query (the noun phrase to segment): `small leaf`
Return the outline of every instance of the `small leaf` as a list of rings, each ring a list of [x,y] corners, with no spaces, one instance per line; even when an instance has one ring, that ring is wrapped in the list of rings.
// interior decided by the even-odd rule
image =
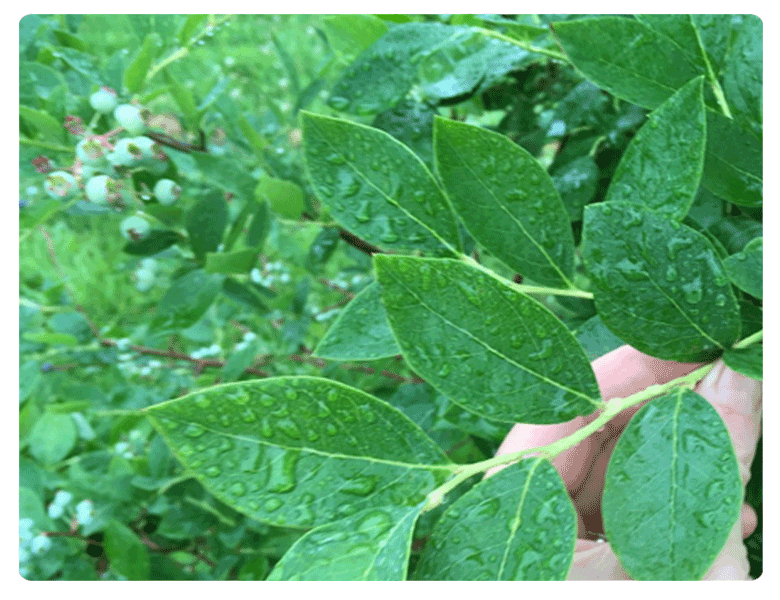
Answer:
[[[186,327],[192,324],[200,318],[212,304],[219,292],[222,281],[220,276],[206,273],[200,270],[194,270],[175,280],[158,304],[157,313],[152,323],[157,326]]]
[[[156,33],[150,33],[145,36],[142,46],[126,69],[123,75],[123,84],[129,93],[137,93],[142,89],[146,76],[150,68],[157,51],[157,48],[160,43],[160,36]]]
[[[722,358],[727,367],[746,376],[759,381],[763,381],[763,345],[758,344],[740,349],[730,349],[725,352]]]
[[[400,351],[388,323],[386,311],[381,301],[381,289],[377,283],[372,283],[358,293],[346,306],[338,316],[314,350],[313,356],[337,360],[373,360],[398,355]]]
[[[104,530],[104,546],[107,558],[112,569],[121,576],[133,581],[150,579],[151,571],[149,554],[146,548],[135,533],[122,523],[111,519]]]
[[[576,328],[574,333],[578,341],[582,346],[585,351],[588,358],[591,362],[600,357],[624,345],[624,342],[612,333],[604,324],[599,315],[595,315]]]
[[[383,36],[388,30],[388,26],[380,19],[373,15],[361,14],[340,14],[327,17],[323,19],[323,24],[327,33],[328,41],[333,49],[343,54],[353,55],[363,50]]]
[[[30,451],[35,458],[46,464],[53,464],[65,458],[74,447],[77,441],[77,430],[70,415],[45,412],[34,425],[29,437]]]
[[[194,161],[203,178],[217,187],[226,191],[240,198],[250,198],[257,184],[256,179],[241,169],[235,157],[229,156],[216,156],[200,152],[193,152],[186,156]]]
[[[208,18],[208,14],[190,14],[186,19],[178,33],[179,44],[183,46],[187,46],[198,29]]]
[[[475,240],[511,268],[540,283],[560,287],[569,287],[574,267],[574,242],[567,214],[557,190],[545,170],[531,154],[505,136],[471,125],[436,117],[434,121],[434,147],[437,170],[456,211]]]
[[[43,111],[33,109],[27,106],[19,105],[19,115],[27,124],[37,130],[43,140],[56,143],[62,143],[65,137],[65,130],[62,124],[49,114]]]
[[[728,431],[720,416],[707,400],[690,390],[681,390],[654,400],[640,409],[625,428],[614,449],[606,473],[602,506],[605,532],[611,547],[630,576],[639,580],[697,580],[703,577],[721,551],[740,513],[743,491],[737,460]]]
[[[542,424],[559,423],[594,412],[600,404],[600,392],[588,360],[578,342],[560,321],[544,306],[495,277],[459,261],[448,259],[425,259],[377,254],[374,258],[378,281],[382,287],[382,298],[391,328],[410,367],[443,394],[468,410],[489,419],[500,421]]]
[[[221,192],[217,191],[208,194],[190,209],[186,218],[186,225],[190,240],[190,244],[197,260],[204,261],[206,253],[216,251],[220,243],[227,224],[228,216],[227,204]]]
[[[735,120],[760,139],[762,136],[763,108],[763,23],[758,16],[749,14],[739,16],[738,36],[725,60],[723,71],[723,90]]]
[[[233,300],[245,304],[254,309],[260,312],[267,312],[269,309],[261,299],[258,292],[254,291],[251,287],[245,285],[228,276],[223,283],[222,291],[224,295]]]
[[[303,192],[299,186],[293,182],[269,177],[263,177],[257,185],[255,192],[255,196],[268,202],[273,211],[284,217],[291,219],[299,219],[305,207]]]
[[[440,448],[400,411],[364,392],[330,380],[301,376],[287,376],[217,386],[148,408],[145,412],[175,455],[211,494],[240,512],[262,522],[287,527],[315,527],[372,508],[416,506],[451,474],[453,467]]]
[[[740,332],[739,312],[735,297],[717,253],[705,236],[684,225],[635,204],[611,202],[586,207],[584,214],[582,256],[594,286],[594,298],[598,313],[605,325],[618,337],[642,352],[658,358],[683,362],[694,362],[711,359],[735,342]]]
[[[389,506],[363,511],[336,522],[323,525],[308,532],[293,545],[277,564],[269,576],[268,581],[290,580],[317,581],[400,581],[405,579],[415,522],[420,513],[421,506],[411,507]]]
[[[165,71],[166,80],[170,87],[170,92],[176,103],[184,115],[187,126],[192,130],[198,129],[199,123],[199,117],[194,98],[191,91],[186,87],[168,71]]]
[[[175,244],[183,242],[183,237],[175,231],[171,230],[153,230],[144,239],[133,241],[129,241],[123,248],[123,252],[131,255],[142,256],[148,256],[156,254]]]
[[[301,111],[306,167],[317,196],[329,207],[334,218],[347,229],[369,242],[383,248],[437,250],[444,246],[454,251],[460,245],[455,217],[447,200],[424,164],[413,152],[385,132],[347,121],[325,117]]]
[[[536,581],[541,580],[565,580],[572,562],[577,532],[577,515],[559,474],[548,461],[540,458],[528,458],[506,468],[477,484],[454,503],[436,524],[415,573],[415,579],[430,580]]]
[[[705,154],[706,134],[705,108],[702,94],[703,78],[699,77],[685,85],[650,114],[647,121],[639,130],[625,151],[611,181],[605,201],[623,201],[639,204],[680,221],[687,213],[694,200],[702,174]]]
[[[763,299],[763,237],[758,237],[749,242],[742,251],[727,258],[723,263],[730,280],[741,289],[756,298]]]
[[[570,222],[581,221],[583,208],[593,199],[599,182],[599,170],[593,157],[587,155],[576,158],[560,166],[555,167],[551,174],[551,178],[560,195],[569,216]]]
[[[208,273],[247,273],[251,271],[258,259],[259,253],[256,249],[244,249],[227,253],[221,252],[207,252],[204,271]]]

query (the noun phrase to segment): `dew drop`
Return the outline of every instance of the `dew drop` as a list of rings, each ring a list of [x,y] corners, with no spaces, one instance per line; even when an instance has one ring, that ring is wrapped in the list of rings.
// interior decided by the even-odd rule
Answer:
[[[197,424],[193,423],[189,425],[184,431],[184,435],[191,438],[196,438],[202,436],[205,432],[205,428]]]
[[[229,493],[235,496],[240,497],[245,495],[247,491],[246,485],[242,482],[237,482],[232,484],[229,489]]]
[[[246,423],[251,423],[256,422],[257,418],[254,412],[250,408],[246,408],[241,414],[242,421]]]
[[[272,512],[279,509],[283,503],[280,499],[276,498],[270,498],[263,503],[263,508],[268,512]]]
[[[194,401],[196,405],[200,408],[205,409],[209,408],[211,405],[211,401],[207,396],[203,395],[198,395]]]
[[[346,161],[345,157],[341,154],[336,152],[329,155],[325,159],[328,164],[335,165],[340,165],[345,163]]]
[[[221,474],[221,470],[219,467],[215,466],[210,466],[205,470],[205,474],[210,477],[216,477],[220,475]]]
[[[678,274],[676,269],[673,265],[669,265],[667,269],[665,274],[665,278],[667,282],[672,282],[676,280]]]

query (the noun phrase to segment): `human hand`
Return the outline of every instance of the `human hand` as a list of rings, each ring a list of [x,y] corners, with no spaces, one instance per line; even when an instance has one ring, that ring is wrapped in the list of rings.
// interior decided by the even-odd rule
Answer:
[[[620,434],[641,404],[622,412],[599,431],[557,456],[553,461],[567,488],[578,514],[578,537],[572,566],[568,576],[569,580],[630,580],[608,543],[598,537],[604,532],[600,507],[606,468]],[[744,486],[750,477],[750,470],[760,432],[762,393],[762,383],[748,378],[729,369],[719,360],[711,371],[693,389],[710,402],[724,420],[734,445]],[[679,363],[657,359],[643,354],[629,346],[623,346],[595,360],[592,365],[604,400],[627,397],[654,384],[662,384],[683,376],[703,365],[696,363]],[[743,580],[749,578],[749,565],[743,540],[755,529],[757,521],[755,511],[744,503],[740,518],[733,528],[723,549],[704,578],[711,580]],[[555,425],[515,425],[501,444],[497,456],[549,444],[573,433],[596,418],[596,414]],[[502,467],[488,471],[488,476]]]

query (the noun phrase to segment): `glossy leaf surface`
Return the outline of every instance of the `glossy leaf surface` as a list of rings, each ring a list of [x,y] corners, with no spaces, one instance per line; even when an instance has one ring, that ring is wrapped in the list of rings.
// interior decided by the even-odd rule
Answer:
[[[737,302],[717,253],[706,237],[685,226],[636,205],[624,203],[606,203],[585,208],[584,216],[582,254],[595,286],[594,297],[599,316],[607,327],[620,338],[642,352],[658,358],[683,362],[695,362],[712,358],[733,343],[741,332]]]
[[[683,219],[692,204],[699,185],[703,169],[706,141],[706,123],[702,89],[703,78],[698,78],[685,85],[650,114],[647,121],[639,130],[624,153],[611,181],[606,200],[637,203],[677,220]]]
[[[493,420],[542,424],[563,422],[593,412],[600,402],[600,392],[588,360],[576,339],[548,309],[495,277],[456,260],[374,255],[375,265],[389,322],[404,356],[413,370],[450,399],[472,412]]]
[[[740,513],[743,491],[737,460],[728,431],[717,411],[702,397],[686,388],[654,400],[638,411],[624,430],[613,451],[606,473],[602,507],[606,536],[624,568],[635,580],[694,580],[702,578],[722,548]]]
[[[150,576],[150,557],[147,549],[135,533],[122,523],[112,519],[105,528],[104,537],[104,546],[106,555],[112,570],[129,580],[148,580]]]
[[[460,246],[455,217],[449,203],[424,164],[413,152],[385,132],[347,121],[302,112],[304,151],[308,173],[317,196],[327,205],[335,219],[347,229],[369,242],[383,248],[432,250],[448,244],[454,249]]]
[[[312,530],[299,539],[274,568],[267,580],[342,581],[399,581],[405,579],[414,525],[420,513],[421,506],[413,507],[390,506],[366,510],[336,522],[323,525]]]
[[[432,489],[441,484],[451,472],[451,464],[438,446],[400,411],[370,395],[336,382],[315,377],[289,376],[218,386],[149,408],[145,411],[176,456],[214,496],[241,512],[263,522],[286,527],[315,527],[373,507],[393,506],[408,507],[418,505]]]
[[[554,184],[544,169],[532,155],[505,136],[474,126],[437,117],[434,121],[434,145],[437,170],[456,211],[475,240],[491,253],[524,276],[543,284],[566,288],[574,267],[574,243],[568,215]]]
[[[228,210],[223,194],[219,192],[214,192],[204,197],[188,211],[186,221],[187,231],[190,237],[190,244],[197,259],[203,261],[207,253],[216,251],[222,239],[228,220]]]
[[[761,299],[763,295],[763,237],[758,237],[749,242],[742,251],[730,256],[724,260],[724,266],[729,277],[735,285],[752,296]]]
[[[415,578],[426,580],[565,580],[572,561],[577,531],[577,515],[558,472],[548,461],[540,458],[529,458],[508,467],[476,485],[453,504],[436,524],[416,570]]]
[[[388,323],[385,309],[381,301],[381,290],[379,284],[371,283],[352,299],[338,316],[314,350],[313,356],[338,360],[370,360],[397,355],[400,351]]]
[[[702,74],[702,69],[675,45],[670,44],[666,38],[644,24],[632,19],[610,16],[553,23],[554,33],[570,60],[589,80],[618,97],[646,108],[656,108],[677,90],[698,75]]]
[[[736,120],[760,139],[762,137],[763,123],[763,24],[757,15],[739,15],[738,37],[725,61],[723,72],[723,90],[735,120]]]
[[[731,369],[746,376],[759,381],[763,381],[763,345],[758,344],[740,349],[730,349],[725,352],[722,358],[725,364]]]

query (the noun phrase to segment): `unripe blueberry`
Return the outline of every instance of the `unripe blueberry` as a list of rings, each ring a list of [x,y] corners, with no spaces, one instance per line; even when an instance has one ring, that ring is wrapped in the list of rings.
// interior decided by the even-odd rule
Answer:
[[[119,190],[119,186],[116,181],[105,175],[99,175],[93,177],[88,180],[85,186],[85,194],[90,201],[97,204],[106,204],[111,200],[115,200],[120,197]]]
[[[157,261],[152,258],[144,258],[139,262],[140,268],[149,271],[153,273],[157,268]]]
[[[56,199],[66,199],[75,194],[78,190],[78,186],[76,180],[71,174],[64,171],[56,171],[48,175],[47,179],[44,185],[44,189],[49,196]]]
[[[89,500],[84,500],[77,504],[75,508],[77,515],[77,519],[81,525],[88,525],[93,519],[93,503]]]
[[[62,490],[58,490],[55,495],[53,502],[54,503],[60,506],[66,506],[70,503],[73,498],[72,494],[66,491]]]
[[[92,165],[87,164],[82,166],[81,172],[81,176],[84,181],[87,181],[92,178],[98,175],[105,174],[107,166],[106,162],[100,161],[104,164]]]
[[[180,196],[182,188],[176,184],[173,180],[167,179],[160,179],[155,185],[153,191],[154,195],[161,204],[168,205],[173,204]]]
[[[76,156],[82,163],[89,164],[93,164],[101,160],[105,154],[103,146],[96,140],[92,139],[82,139],[76,146]]]
[[[143,158],[148,159],[156,159],[162,157],[162,148],[157,142],[145,136],[139,136],[132,139],[132,142],[141,150]]]
[[[34,521],[29,518],[23,518],[19,520],[19,537],[24,541],[28,541],[33,538],[32,529],[34,526]]]
[[[145,292],[152,288],[154,284],[155,276],[153,272],[149,270],[145,269],[140,269],[135,272],[136,282],[136,288],[140,291]]]
[[[143,151],[137,144],[136,146],[134,139],[127,138],[123,138],[116,143],[113,154],[112,163],[124,166],[134,166],[138,164],[143,157]]]
[[[117,95],[115,91],[108,87],[104,86],[91,95],[89,101],[93,109],[101,113],[109,113],[114,110],[117,105]]]
[[[47,511],[50,518],[55,519],[61,517],[64,512],[64,508],[62,505],[52,502],[49,506]]]
[[[45,552],[51,548],[52,543],[48,536],[42,535],[44,534],[40,534],[34,538],[31,543],[31,549],[33,553],[37,554],[41,554]]]
[[[45,373],[54,370],[54,366],[50,362],[46,362],[41,365],[41,371]]]
[[[122,221],[120,228],[122,235],[129,240],[139,240],[145,238],[151,230],[151,226],[147,220],[142,217],[135,215],[127,218]]]
[[[146,129],[146,125],[139,109],[133,105],[127,104],[123,104],[116,107],[114,111],[114,116],[122,127],[129,133],[134,135],[142,133]]]

